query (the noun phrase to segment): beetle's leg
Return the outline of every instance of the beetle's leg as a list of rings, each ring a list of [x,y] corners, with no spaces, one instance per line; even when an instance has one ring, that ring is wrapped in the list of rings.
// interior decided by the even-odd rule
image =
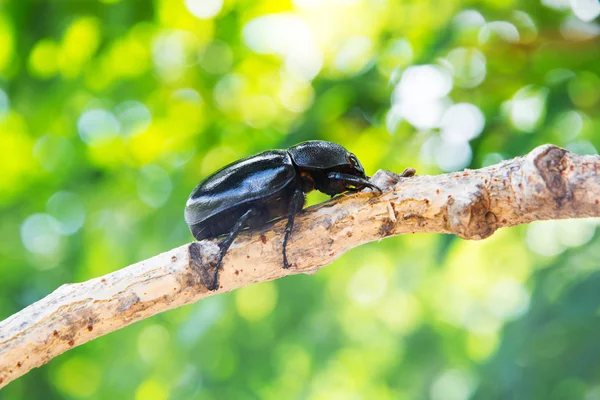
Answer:
[[[300,189],[296,189],[293,195],[289,205],[288,212],[288,220],[285,229],[283,243],[283,267],[286,269],[290,267],[287,258],[286,250],[288,239],[291,234],[293,229],[295,216],[302,208],[304,204],[305,200],[304,194]]]
[[[228,250],[231,245],[241,230],[245,227],[248,220],[256,211],[253,209],[249,209],[240,217],[232,229],[229,234],[219,245],[221,252],[215,269],[213,278],[213,282],[209,290],[217,290],[218,286],[218,273],[221,266],[222,261]]]
[[[381,189],[367,180],[363,178],[343,173],[333,172],[328,174],[328,179],[341,181],[345,186],[352,185],[356,187],[361,187],[359,188],[367,187],[379,191],[381,194],[382,190]],[[351,191],[353,189],[347,188]]]

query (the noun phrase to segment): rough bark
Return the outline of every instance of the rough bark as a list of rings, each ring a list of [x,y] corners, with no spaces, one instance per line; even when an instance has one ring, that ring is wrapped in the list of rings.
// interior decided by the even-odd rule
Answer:
[[[592,217],[600,216],[600,157],[576,155],[550,144],[534,149],[530,154],[486,168],[434,176],[403,177],[388,171],[379,171],[371,180],[383,189],[382,195],[367,191],[334,199],[303,211],[298,217],[288,248],[288,256],[294,268],[282,270],[281,239],[286,221],[279,221],[259,231],[245,231],[236,240],[225,258],[217,292],[206,289],[218,250],[216,241],[193,242],[104,276],[81,283],[63,285],[51,294],[0,323],[0,387],[71,348],[150,316],[216,294],[230,291],[252,283],[270,280],[297,273],[314,273],[353,247],[390,236],[418,232],[453,233],[465,239],[484,239],[499,228],[528,223],[537,220]]]

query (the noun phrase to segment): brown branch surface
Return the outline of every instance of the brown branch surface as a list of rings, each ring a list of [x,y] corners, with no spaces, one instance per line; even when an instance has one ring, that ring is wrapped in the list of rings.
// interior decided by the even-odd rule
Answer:
[[[465,239],[482,239],[488,237],[498,228],[524,224],[537,220],[592,217],[600,216],[600,157],[576,155],[551,145],[535,148],[530,154],[486,168],[436,176],[421,176],[404,178],[388,171],[379,171],[372,181],[384,189],[382,194],[364,191],[353,195],[343,196],[305,210],[299,215],[288,248],[288,256],[294,266],[289,270],[282,269],[282,237],[285,221],[279,221],[259,231],[245,231],[237,238],[224,260],[219,289],[213,292],[207,289],[206,283],[218,252],[216,241],[193,242],[104,276],[81,283],[63,285],[51,294],[0,323],[0,388],[35,367],[39,367],[65,351],[152,315],[220,293],[227,292],[252,283],[270,280],[297,273],[313,273],[356,246],[390,236],[418,232],[453,233]]]

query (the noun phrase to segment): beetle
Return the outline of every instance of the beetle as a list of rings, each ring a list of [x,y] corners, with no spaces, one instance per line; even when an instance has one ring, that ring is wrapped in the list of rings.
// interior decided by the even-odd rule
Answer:
[[[219,243],[220,255],[215,268],[212,283],[207,285],[209,290],[216,290],[218,286],[218,272],[222,261],[229,248],[242,229],[247,227],[251,229],[260,228],[273,219],[287,216],[287,223],[284,230],[282,252],[284,269],[290,267],[286,252],[287,243],[294,227],[295,216],[304,206],[306,193],[316,189],[332,197],[345,191],[356,192],[367,187],[382,192],[377,186],[369,182],[362,166],[356,156],[338,144],[326,141],[314,140],[300,143],[285,150],[270,150],[232,163],[220,169],[200,182],[191,193],[187,201],[184,214],[186,223],[195,239],[200,240],[227,236]]]

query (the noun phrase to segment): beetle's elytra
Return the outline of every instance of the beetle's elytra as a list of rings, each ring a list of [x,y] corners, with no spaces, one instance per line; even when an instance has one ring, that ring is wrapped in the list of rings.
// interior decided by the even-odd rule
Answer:
[[[369,182],[362,166],[356,157],[342,146],[335,143],[324,141],[307,141],[294,146],[286,150],[270,150],[232,163],[220,169],[199,183],[188,198],[185,209],[185,219],[194,237],[199,240],[228,235],[220,244],[221,252],[209,290],[216,290],[218,286],[218,273],[222,260],[231,244],[244,227],[258,228],[263,226],[272,219],[287,216],[287,222],[284,234],[282,250],[284,268],[289,268],[286,252],[287,241],[293,229],[295,215],[304,207],[305,194],[313,190],[317,190],[332,196],[347,191],[358,191],[368,187],[379,190],[376,186]]]

